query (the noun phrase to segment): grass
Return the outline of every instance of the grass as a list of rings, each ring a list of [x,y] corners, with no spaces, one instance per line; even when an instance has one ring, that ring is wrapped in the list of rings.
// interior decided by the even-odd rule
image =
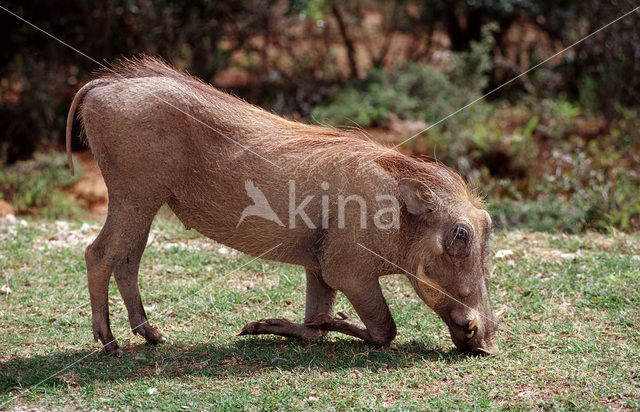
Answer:
[[[150,319],[171,340],[171,344],[152,347],[130,334],[124,306],[112,279],[110,294],[113,331],[128,355],[118,360],[93,351],[99,347],[92,339],[83,250],[100,226],[28,220],[21,224],[0,226],[0,282],[12,292],[0,294],[0,410],[5,408],[198,410],[203,409],[394,409],[398,410],[451,409],[640,409],[640,291],[640,236],[619,234],[555,235],[521,231],[495,233],[493,251],[508,249],[514,253],[493,261],[491,295],[495,307],[507,306],[497,340],[503,352],[495,358],[462,357],[456,352],[443,324],[417,297],[403,277],[383,278],[383,289],[398,325],[397,349],[377,348],[346,336],[331,334],[323,342],[309,343],[276,337],[236,337],[244,322],[265,317],[284,317],[301,320],[304,312],[304,275],[299,267],[252,259],[197,236],[173,219],[159,219],[154,225],[151,242],[141,263],[141,291]],[[355,313],[342,296],[337,308]]]

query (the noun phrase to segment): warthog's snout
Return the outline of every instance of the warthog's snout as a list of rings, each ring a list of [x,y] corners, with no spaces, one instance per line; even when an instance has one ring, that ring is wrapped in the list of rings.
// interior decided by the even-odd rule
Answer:
[[[498,318],[491,307],[483,274],[470,274],[459,271],[452,271],[444,276],[438,274],[445,272],[449,268],[445,265],[438,265],[432,260],[429,266],[419,262],[414,279],[414,287],[423,300],[443,319],[449,329],[452,340],[458,349],[463,353],[486,355],[496,355],[499,351],[498,347],[494,340],[494,336],[498,325]],[[427,272],[424,267],[439,269]]]
[[[460,322],[455,316],[451,316],[449,321],[447,322],[452,339],[458,349],[463,353],[493,356],[500,352],[497,345],[494,341],[494,335],[497,328],[497,321],[492,313],[488,316],[480,315],[479,313],[470,311],[471,316]]]

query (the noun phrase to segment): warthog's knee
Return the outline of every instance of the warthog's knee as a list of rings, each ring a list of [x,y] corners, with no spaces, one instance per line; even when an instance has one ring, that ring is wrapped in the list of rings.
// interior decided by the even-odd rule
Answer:
[[[397,333],[397,329],[394,323],[387,328],[383,329],[381,328],[377,330],[370,330],[369,332],[370,338],[370,342],[379,345],[386,346],[390,345],[395,338]]]
[[[305,326],[304,332],[301,334],[301,338],[305,340],[311,341],[318,340],[323,338],[327,335],[328,331],[314,328],[306,327]]]
[[[93,267],[100,263],[104,258],[104,249],[95,243],[97,241],[93,241],[85,250],[85,254],[84,255],[86,263],[88,268]]]
[[[85,249],[85,259],[88,269],[100,265],[105,265],[109,267],[112,267],[124,260],[126,255],[126,248],[122,245],[118,243],[107,243],[98,238]]]

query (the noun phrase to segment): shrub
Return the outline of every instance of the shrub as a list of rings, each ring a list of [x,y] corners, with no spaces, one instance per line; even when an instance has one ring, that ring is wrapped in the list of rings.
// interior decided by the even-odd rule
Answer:
[[[59,153],[47,154],[36,154],[33,160],[20,162],[0,169],[0,197],[10,203],[14,208],[17,214],[30,214],[52,219],[57,219],[75,217],[84,213],[76,202],[72,201],[64,194],[63,189],[71,186],[82,172],[76,171],[76,177],[71,177],[66,166],[66,156]]]
[[[507,177],[496,181],[484,172],[479,180],[488,195],[491,212],[499,226],[510,227],[518,226],[538,230],[577,232],[588,230],[608,231],[613,228],[628,231],[640,230],[640,141],[628,137],[637,132],[640,122],[637,116],[627,113],[624,121],[614,123],[614,127],[595,138],[577,134],[559,113],[568,107],[565,102],[556,102],[552,105],[558,109],[551,122],[544,120],[536,129],[546,130],[528,137],[529,145],[514,145],[507,157],[509,161],[526,167],[526,173],[519,178]],[[554,131],[567,133],[554,136]]]
[[[482,94],[483,89],[488,85],[487,72],[491,66],[490,51],[493,47],[492,26],[486,26],[483,40],[473,43],[470,51],[454,55],[449,68],[444,71],[425,64],[410,62],[400,65],[393,71],[381,69],[372,70],[364,79],[354,79],[348,82],[329,104],[315,108],[312,112],[312,119],[317,122],[341,125],[355,122],[362,127],[382,125],[391,113],[401,119],[410,120],[423,120],[429,123],[434,123],[455,111]],[[459,122],[469,117],[466,112],[455,118]],[[478,107],[474,105],[469,111],[474,112]]]

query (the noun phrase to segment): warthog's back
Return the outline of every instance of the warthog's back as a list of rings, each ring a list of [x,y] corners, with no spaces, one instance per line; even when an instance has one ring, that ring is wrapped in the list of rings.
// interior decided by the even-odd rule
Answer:
[[[173,87],[175,81],[161,78],[143,78],[104,83],[88,91],[81,107],[81,117],[89,145],[107,181],[113,183],[143,178],[148,184],[170,185],[189,161],[188,152],[189,145],[185,140],[189,127],[186,116],[162,102],[167,100],[184,107],[180,100],[185,98]]]

